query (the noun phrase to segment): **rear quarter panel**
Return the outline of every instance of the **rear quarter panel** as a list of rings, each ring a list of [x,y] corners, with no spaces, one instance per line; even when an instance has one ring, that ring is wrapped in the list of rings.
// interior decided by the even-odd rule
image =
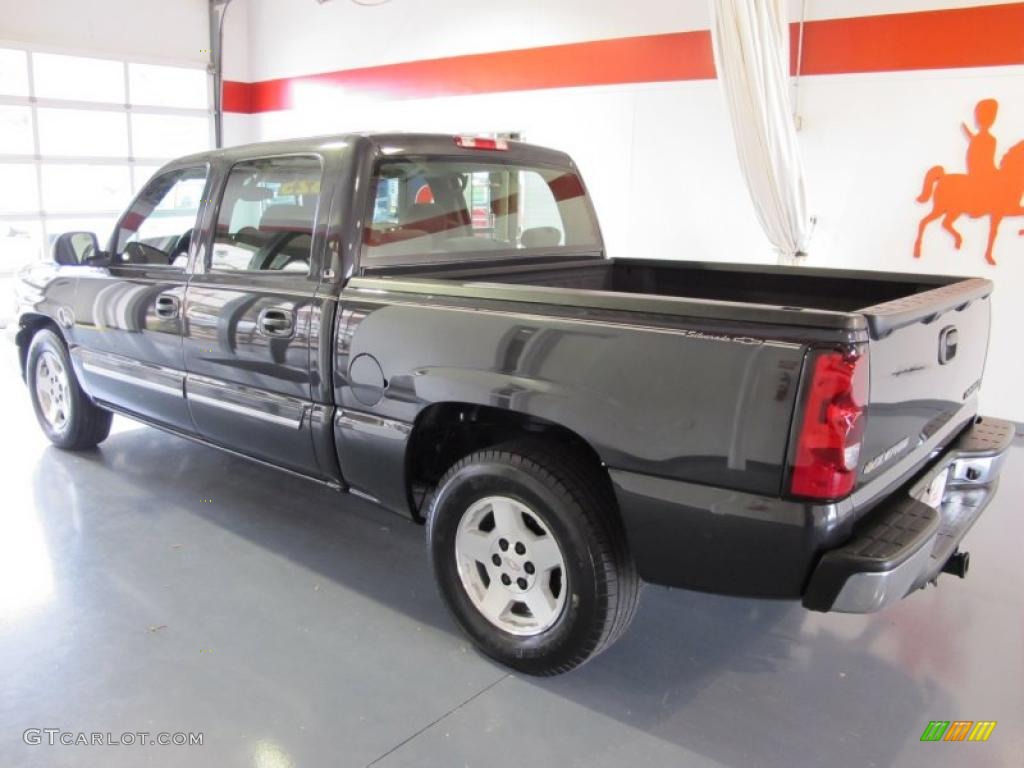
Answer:
[[[398,510],[407,503],[396,495],[403,485],[404,443],[420,411],[434,403],[455,402],[494,406],[535,416],[568,428],[586,440],[610,468],[688,480],[769,495],[779,494],[787,441],[804,349],[800,344],[711,328],[704,320],[699,327],[663,318],[643,322],[621,313],[616,316],[572,308],[572,316],[496,302],[461,306],[440,298],[394,297],[375,299],[343,292],[341,321],[334,363],[335,396],[341,412],[336,431],[345,481]],[[380,385],[365,382],[368,358],[380,363]]]

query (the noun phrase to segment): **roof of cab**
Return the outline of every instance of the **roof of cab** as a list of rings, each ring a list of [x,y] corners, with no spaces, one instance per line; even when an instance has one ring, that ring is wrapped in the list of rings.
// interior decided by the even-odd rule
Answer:
[[[401,132],[379,133],[368,132],[329,135],[252,143],[198,153],[178,158],[170,162],[167,166],[177,166],[206,161],[212,158],[223,158],[231,161],[285,154],[312,153],[324,155],[345,150],[360,142],[389,156],[411,155],[478,156],[482,154],[499,154],[511,160],[527,163],[542,163],[574,167],[571,158],[563,152],[518,141],[508,141],[508,150],[465,149],[456,145],[454,134],[405,133]]]

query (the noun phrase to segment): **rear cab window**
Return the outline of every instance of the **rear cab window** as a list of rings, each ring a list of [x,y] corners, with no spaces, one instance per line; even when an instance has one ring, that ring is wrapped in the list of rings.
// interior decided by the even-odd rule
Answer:
[[[312,156],[283,156],[241,162],[231,168],[218,211],[210,266],[213,271],[229,272],[246,271],[309,274],[313,234],[321,190],[322,165],[319,158]]]
[[[471,259],[592,252],[601,248],[598,226],[580,177],[572,169],[507,163],[495,158],[435,158],[406,157],[379,160],[374,173],[372,213],[363,231],[363,262],[369,265],[408,264]]]

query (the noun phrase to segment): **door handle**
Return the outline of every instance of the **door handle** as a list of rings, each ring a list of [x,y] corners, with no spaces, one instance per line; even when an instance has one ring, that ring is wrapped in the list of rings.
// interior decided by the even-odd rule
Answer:
[[[165,319],[173,319],[177,317],[180,309],[180,300],[175,296],[167,294],[163,294],[156,297],[156,306],[155,310],[158,317]]]
[[[271,308],[266,308],[259,313],[257,323],[257,331],[264,335],[274,337],[289,337],[293,334],[294,328],[293,315],[291,311]]]

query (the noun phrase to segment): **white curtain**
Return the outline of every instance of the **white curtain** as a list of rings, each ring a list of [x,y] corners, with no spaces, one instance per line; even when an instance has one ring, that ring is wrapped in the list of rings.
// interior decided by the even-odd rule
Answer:
[[[800,263],[808,252],[811,224],[806,207],[803,172],[790,100],[789,55],[789,35],[786,20],[786,0],[710,0],[712,11],[712,38],[717,75],[725,95],[740,163],[754,207],[765,234],[778,253],[780,264]]]

